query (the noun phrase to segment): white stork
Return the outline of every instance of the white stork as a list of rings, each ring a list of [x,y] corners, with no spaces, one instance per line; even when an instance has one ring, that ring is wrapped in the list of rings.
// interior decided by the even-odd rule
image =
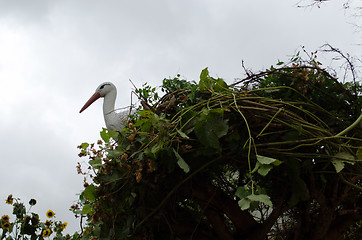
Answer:
[[[95,92],[85,104],[80,111],[80,113],[82,112],[98,99],[102,97],[104,98],[103,107],[103,113],[105,122],[107,129],[112,130],[121,130],[125,125],[128,118],[130,114],[130,111],[115,112],[115,103],[117,92],[117,90],[114,84],[110,82],[105,82],[98,86]]]

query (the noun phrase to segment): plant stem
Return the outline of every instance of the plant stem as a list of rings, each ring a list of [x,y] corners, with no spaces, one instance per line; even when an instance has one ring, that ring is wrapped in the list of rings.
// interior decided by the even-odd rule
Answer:
[[[344,135],[357,126],[362,120],[362,113],[355,122],[345,129],[339,133],[334,136],[340,136]]]

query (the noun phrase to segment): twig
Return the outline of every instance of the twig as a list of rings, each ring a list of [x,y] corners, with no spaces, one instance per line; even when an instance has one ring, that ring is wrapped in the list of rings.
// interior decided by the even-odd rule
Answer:
[[[316,66],[293,66],[291,67],[286,67],[276,68],[251,75],[247,74],[248,76],[245,78],[237,82],[230,85],[228,86],[234,86],[250,79],[257,78],[270,74],[281,71],[285,70],[289,70],[308,69],[314,69],[320,71],[324,73],[330,78],[338,82],[337,79],[330,75],[327,71]]]
[[[145,110],[150,110],[154,112],[155,112],[153,107],[151,106],[147,103],[147,99],[144,96],[143,97],[141,93],[132,81],[130,78],[129,80],[135,89],[136,90],[131,92],[136,95],[138,99],[142,100],[141,101],[141,104]],[[135,92],[138,91],[140,95],[140,96]],[[131,113],[131,108],[130,111]]]
[[[330,44],[325,44],[321,47],[329,47],[330,49],[323,50],[321,51],[328,52],[334,52],[340,55],[346,61],[348,65],[352,75],[352,79],[354,84],[354,89],[355,96],[358,96],[357,92],[356,83],[356,74],[354,66],[352,62],[349,57],[350,56],[346,56],[342,51],[337,48],[332,47]]]

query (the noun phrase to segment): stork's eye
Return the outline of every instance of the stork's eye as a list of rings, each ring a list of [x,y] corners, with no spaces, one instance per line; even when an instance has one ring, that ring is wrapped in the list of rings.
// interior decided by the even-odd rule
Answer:
[[[100,89],[102,89],[107,85],[111,85],[109,84],[105,84],[101,86],[100,85]]]

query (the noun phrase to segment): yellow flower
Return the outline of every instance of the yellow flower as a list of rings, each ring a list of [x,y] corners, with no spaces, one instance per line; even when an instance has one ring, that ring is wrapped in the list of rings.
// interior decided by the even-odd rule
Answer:
[[[46,214],[46,215],[48,218],[52,218],[55,214],[52,210],[48,210]]]
[[[30,216],[25,216],[25,224],[28,225],[30,224],[31,218]]]
[[[61,230],[64,230],[67,226],[67,222],[64,222],[60,227]]]
[[[48,229],[49,228],[52,222],[48,220],[46,220],[45,225]]]
[[[5,200],[7,204],[8,204],[12,205],[13,203],[13,198],[11,193],[6,200]]]
[[[49,229],[45,229],[44,231],[43,229],[43,234],[41,235],[45,238],[47,237],[51,234],[51,230]]]
[[[2,226],[3,229],[6,230],[10,229],[11,224],[9,222],[5,222]]]
[[[3,215],[1,219],[2,221],[7,222],[9,221],[9,216],[7,215]]]

